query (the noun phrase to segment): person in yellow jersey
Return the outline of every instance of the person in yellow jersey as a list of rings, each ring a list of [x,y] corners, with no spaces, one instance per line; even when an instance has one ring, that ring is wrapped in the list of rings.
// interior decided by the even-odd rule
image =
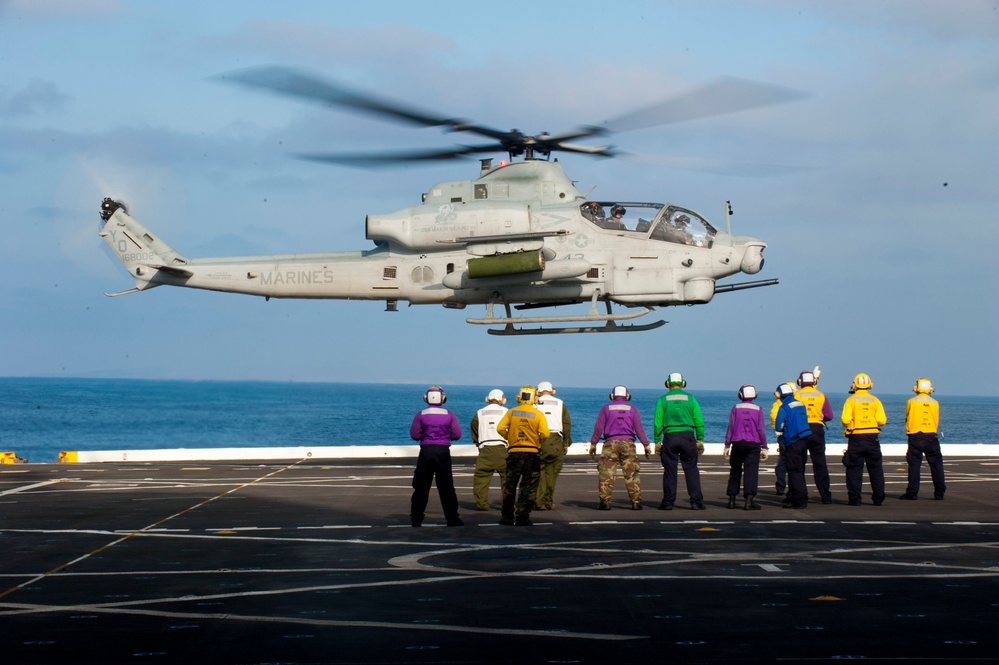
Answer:
[[[807,445],[807,455],[811,460],[813,478],[822,504],[832,504],[830,480],[826,458],[825,423],[832,420],[834,416],[831,404],[823,393],[816,388],[820,372],[817,366],[812,371],[806,370],[800,372],[797,382],[799,388],[795,393],[795,398],[805,405],[812,435]]]
[[[906,406],[906,430],[908,441],[906,459],[908,467],[908,481],[906,491],[899,498],[903,500],[916,500],[919,490],[922,459],[924,455],[930,468],[932,481],[934,488],[934,499],[942,501],[946,490],[943,461],[938,435],[939,421],[939,403],[929,395],[935,391],[929,378],[918,378],[913,388],[915,396],[909,399]]]
[[[508,442],[507,471],[503,486],[501,525],[532,526],[530,514],[535,502],[540,475],[540,456],[541,442],[551,436],[545,415],[535,407],[537,392],[533,386],[524,386],[517,393],[518,405],[505,413],[497,426],[497,430]]]
[[[870,376],[864,373],[856,375],[850,389],[850,395],[845,401],[841,418],[848,444],[843,460],[846,471],[846,480],[849,506],[861,505],[861,493],[863,470],[866,464],[874,505],[882,505],[885,498],[885,480],[879,438],[880,429],[886,424],[887,418],[882,403],[870,392],[873,386]]]

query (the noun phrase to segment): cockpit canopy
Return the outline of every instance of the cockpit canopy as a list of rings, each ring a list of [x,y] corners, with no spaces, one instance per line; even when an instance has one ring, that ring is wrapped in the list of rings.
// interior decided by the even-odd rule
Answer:
[[[598,227],[606,230],[623,232],[629,235],[642,236],[655,240],[708,248],[712,246],[717,230],[696,212],[670,204],[588,201],[580,205],[580,211],[583,217]]]

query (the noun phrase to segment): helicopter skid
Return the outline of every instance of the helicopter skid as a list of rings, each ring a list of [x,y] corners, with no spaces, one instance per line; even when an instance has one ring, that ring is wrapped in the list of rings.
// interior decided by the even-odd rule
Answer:
[[[467,323],[483,325],[504,325],[504,328],[487,330],[490,335],[562,334],[638,331],[651,330],[665,325],[665,320],[644,324],[617,325],[617,321],[630,320],[652,313],[652,308],[643,307],[640,311],[622,314],[612,314],[610,301],[606,301],[607,314],[601,314],[596,311],[598,293],[594,293],[589,313],[584,315],[548,316],[530,316],[512,317],[509,303],[504,303],[506,317],[497,317],[493,315],[493,303],[488,303],[486,316],[480,319],[466,318]],[[568,323],[570,322],[604,322],[603,326],[594,325],[590,326],[581,325],[561,327],[539,328],[519,328],[515,325],[542,323]]]

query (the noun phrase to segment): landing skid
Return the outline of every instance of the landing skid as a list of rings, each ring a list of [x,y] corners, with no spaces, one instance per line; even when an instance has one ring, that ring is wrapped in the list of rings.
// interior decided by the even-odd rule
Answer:
[[[589,313],[584,315],[554,316],[529,316],[513,317],[509,303],[504,303],[506,317],[493,316],[493,301],[487,304],[486,316],[480,319],[468,318],[467,323],[483,325],[503,325],[505,327],[486,331],[492,335],[524,335],[628,332],[652,330],[665,325],[666,321],[657,321],[645,324],[632,324],[618,325],[618,321],[629,320],[644,316],[654,310],[644,306],[640,311],[622,314],[612,314],[610,301],[605,302],[607,314],[598,314],[596,305],[598,293],[594,293]],[[531,328],[517,327],[518,325],[540,323],[568,323],[571,322],[603,322],[605,325],[585,325]]]

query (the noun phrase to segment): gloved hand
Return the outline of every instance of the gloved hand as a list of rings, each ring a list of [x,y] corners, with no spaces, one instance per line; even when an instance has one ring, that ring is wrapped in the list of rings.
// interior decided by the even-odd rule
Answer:
[[[724,449],[723,453],[724,457],[726,460],[730,460],[731,456],[731,447],[727,445]]]
[[[594,461],[596,452],[596,445],[592,443],[589,449],[589,457],[590,461]]]
[[[699,456],[703,455],[705,451],[704,442],[700,440],[696,441],[697,455]]]
[[[768,449],[766,448],[761,448],[761,452],[760,457],[761,461],[766,461],[768,457]]]
[[[655,453],[657,456],[661,455],[663,443],[662,442],[658,442],[655,446]]]
[[[644,450],[645,456],[648,460],[650,458],[651,450],[650,446],[648,445],[644,445]]]

